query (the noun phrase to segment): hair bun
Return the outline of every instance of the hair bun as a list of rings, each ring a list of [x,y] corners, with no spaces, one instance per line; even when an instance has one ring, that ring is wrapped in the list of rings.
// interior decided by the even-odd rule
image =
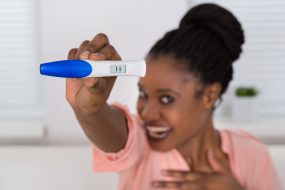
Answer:
[[[235,16],[230,12],[224,8],[219,6],[215,4],[202,4],[192,8],[182,19],[179,26],[179,30],[183,30],[189,28],[207,28],[216,35],[222,42],[233,61],[239,58],[239,56],[242,50],[241,47],[244,42],[244,34],[241,25]]]

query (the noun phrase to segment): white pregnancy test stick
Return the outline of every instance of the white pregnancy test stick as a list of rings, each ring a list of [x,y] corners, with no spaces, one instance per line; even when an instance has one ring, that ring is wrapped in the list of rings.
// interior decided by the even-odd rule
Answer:
[[[80,60],[64,60],[45,63],[40,65],[40,74],[44,75],[67,78],[78,78],[95,77],[118,76],[133,76],[144,77],[146,70],[146,65],[145,60],[140,60],[118,61],[112,61],[106,60],[102,61]]]

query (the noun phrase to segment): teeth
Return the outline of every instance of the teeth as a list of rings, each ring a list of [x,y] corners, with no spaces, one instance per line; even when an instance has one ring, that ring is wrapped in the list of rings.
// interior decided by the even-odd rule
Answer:
[[[170,127],[153,127],[149,126],[148,125],[147,130],[151,132],[160,133],[165,132],[171,129]]]
[[[155,127],[147,126],[146,128],[148,132],[149,136],[152,136],[150,137],[161,139],[166,137],[169,133],[168,132],[172,129],[169,127]]]

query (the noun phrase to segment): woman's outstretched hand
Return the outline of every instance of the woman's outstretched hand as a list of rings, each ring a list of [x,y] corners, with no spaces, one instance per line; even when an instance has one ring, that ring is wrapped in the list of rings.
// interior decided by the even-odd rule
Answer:
[[[209,164],[212,169],[212,172],[204,172],[188,171],[170,170],[166,170],[162,171],[162,175],[173,178],[175,181],[154,181],[152,184],[153,187],[158,188],[172,189],[195,190],[220,190],[224,189],[231,190],[244,190],[244,189],[235,178],[232,173],[229,167],[222,164],[214,155],[213,151],[209,150],[207,156]]]
[[[100,77],[96,78],[70,79],[66,79],[66,98],[73,109],[78,120],[83,130],[90,141],[102,150],[108,152],[117,152],[125,146],[128,137],[126,121],[122,113],[118,110],[113,108],[107,104],[107,100],[110,94],[116,79],[116,77]],[[95,61],[106,60],[121,60],[120,56],[112,45],[110,45],[108,38],[105,34],[98,34],[90,41],[83,41],[79,48],[75,48],[70,50],[68,55],[68,59],[86,59]]]
[[[81,111],[88,114],[91,113],[96,113],[106,102],[108,98],[114,84],[116,77],[102,77],[98,78],[94,78],[72,79],[66,79],[66,97],[68,101],[72,107],[75,111]],[[104,34],[101,33],[97,35],[90,41],[87,40],[82,42],[79,48],[75,48],[70,50],[68,55],[68,59],[86,59],[95,61],[106,60],[121,60],[121,58],[115,49],[112,45],[110,45],[108,37]]]

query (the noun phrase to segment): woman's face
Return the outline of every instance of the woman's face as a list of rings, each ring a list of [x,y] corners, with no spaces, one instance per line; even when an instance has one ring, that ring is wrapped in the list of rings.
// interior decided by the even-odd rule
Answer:
[[[159,56],[161,57],[147,59],[147,72],[145,77],[140,79],[138,84],[139,88],[139,95],[137,103],[137,110],[139,115],[143,121],[147,136],[150,144],[155,150],[162,151],[167,151],[173,148],[177,148],[185,146],[195,137],[203,132],[205,124],[210,112],[209,109],[204,106],[203,99],[203,94],[197,96],[197,93],[203,88],[197,77],[191,74],[183,68],[181,63],[177,60],[169,56]]]

